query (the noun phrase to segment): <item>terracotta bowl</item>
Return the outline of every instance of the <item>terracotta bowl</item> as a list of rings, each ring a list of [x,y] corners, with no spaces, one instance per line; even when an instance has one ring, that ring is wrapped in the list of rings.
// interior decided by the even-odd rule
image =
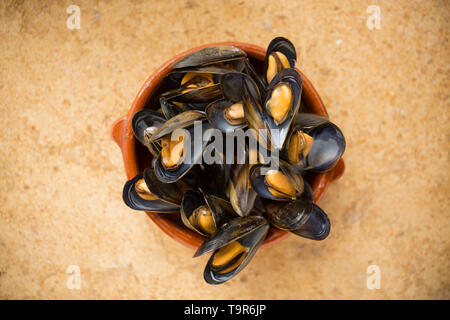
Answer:
[[[150,165],[151,155],[145,147],[140,144],[134,136],[131,127],[133,115],[140,110],[146,108],[159,109],[158,96],[166,89],[162,79],[171,71],[169,66],[180,59],[193,52],[206,47],[217,45],[233,45],[245,51],[257,70],[261,72],[266,50],[256,45],[234,42],[224,42],[203,45],[189,50],[175,56],[160,67],[146,80],[133,102],[127,114],[114,122],[111,129],[111,136],[121,149],[127,178],[130,179]],[[177,215],[146,212],[149,217],[170,237],[191,248],[198,248],[206,238],[184,227]],[[313,190],[316,204],[323,196],[329,183],[337,179],[343,174],[345,167],[342,158],[333,169],[323,174],[313,174],[306,176]],[[319,95],[304,74],[300,72],[303,80],[303,89],[302,98],[307,112],[328,116],[326,109]],[[288,236],[288,232],[271,227],[267,237],[261,247],[266,247],[280,241]]]

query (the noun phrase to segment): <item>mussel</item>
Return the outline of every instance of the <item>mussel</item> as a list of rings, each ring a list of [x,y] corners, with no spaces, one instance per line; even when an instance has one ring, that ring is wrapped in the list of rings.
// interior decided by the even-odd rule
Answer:
[[[294,69],[289,68],[281,71],[277,74],[269,85],[264,106],[264,118],[270,131],[271,141],[274,147],[281,150],[283,147],[291,125],[296,116],[299,109],[302,89],[302,80],[298,72]]]
[[[290,231],[295,234],[313,240],[322,240],[326,238],[330,231],[330,222],[326,213],[309,199],[305,197],[301,197],[293,201],[283,202],[263,199],[269,222],[278,228]]]
[[[174,203],[160,198],[151,192],[148,187],[145,181],[143,174],[142,173],[137,175],[125,183],[123,190],[123,199],[127,206],[135,210],[149,211],[153,212],[166,213],[174,213],[179,212],[180,208],[179,203]]]
[[[330,122],[328,118],[306,113],[299,113],[289,137],[284,153],[292,164],[297,166],[304,171],[309,170],[315,172],[323,172],[329,170],[334,167],[345,151],[346,144],[344,136],[339,128],[334,123]]]
[[[288,68],[294,68],[296,61],[297,57],[295,48],[293,44],[287,39],[282,37],[277,37],[271,41],[269,45],[266,53],[264,69],[265,71],[265,79],[268,85],[272,81],[275,76],[282,70]]]
[[[155,156],[159,153],[159,145],[151,142],[151,137],[164,123],[166,121],[163,116],[159,113],[152,110],[145,109],[140,111],[139,111],[133,116],[132,123],[132,129],[135,136],[140,142],[148,148],[151,153]]]
[[[181,217],[185,226],[205,236],[212,236],[222,224],[231,219],[234,215],[233,209],[227,200],[219,196],[208,193],[201,190],[197,191],[192,190],[184,193],[181,205]]]
[[[239,71],[243,68],[242,66],[247,55],[244,51],[236,47],[232,46],[214,46],[210,47],[207,47],[190,54],[171,65],[171,69],[178,69],[183,68],[205,66],[217,64],[222,64],[222,66],[228,66]]]
[[[247,125],[247,121],[245,117],[244,109],[243,104],[241,101],[233,103],[233,102],[226,100],[219,100],[208,105],[205,110],[206,115],[209,122],[216,128],[226,133],[230,133],[235,131],[236,129],[243,128]]]
[[[254,165],[250,171],[250,182],[253,188],[258,195],[264,198],[269,199],[283,201],[290,201],[295,199],[303,193],[304,189],[304,182],[302,176],[292,167],[287,163],[283,161],[279,165],[277,169],[272,169],[267,165]]]
[[[212,284],[219,284],[229,280],[239,273],[251,260],[266,236],[270,225],[264,217],[251,215],[253,216],[240,217],[236,218],[225,224],[219,229],[215,235],[203,243],[194,256],[195,257],[214,251],[207,264],[204,271],[204,278],[207,283]]]
[[[196,148],[192,137],[194,137],[194,127],[190,127],[187,131],[183,131],[181,136],[175,140],[166,136],[162,138],[162,148],[158,157],[154,159],[154,164],[155,172],[159,180],[166,183],[172,183],[177,181],[185,175],[201,160],[204,149],[208,143],[207,139],[201,141],[200,147]],[[211,128],[208,122],[203,121],[201,124],[201,130],[204,132]]]
[[[202,139],[200,148],[195,148],[195,128],[194,124],[198,121],[200,124],[202,133],[206,131],[210,128],[209,123],[205,121],[205,116],[203,112],[191,110],[183,112],[168,120],[157,130],[153,134],[150,140],[152,142],[158,141],[161,146],[161,150],[154,162],[155,173],[160,181],[167,183],[173,183],[181,178],[201,159],[203,151],[209,140],[204,136]]]
[[[312,137],[297,127],[294,127],[291,132],[287,139],[285,151],[285,155],[290,163],[296,165],[300,165],[309,153],[312,147],[314,141]]]

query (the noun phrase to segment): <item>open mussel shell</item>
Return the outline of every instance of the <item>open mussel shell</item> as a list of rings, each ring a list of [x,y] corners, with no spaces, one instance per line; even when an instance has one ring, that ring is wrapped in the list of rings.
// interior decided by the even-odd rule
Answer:
[[[235,215],[230,203],[226,200],[218,196],[207,193],[208,192],[190,190],[185,193],[181,204],[181,217],[184,225],[194,231],[195,231],[204,236],[209,237],[213,235],[221,225]]]
[[[174,63],[171,67],[173,69],[204,66],[220,63],[230,63],[237,60],[242,60],[246,58],[246,53],[242,50],[236,47],[232,46],[215,46],[211,47],[208,47],[194,52]]]
[[[195,143],[196,136],[195,135],[195,126],[190,127],[185,129],[187,137],[191,137],[187,141],[186,139],[181,143],[184,143],[183,149],[183,161],[176,166],[169,169],[164,166],[162,162],[162,150],[156,159],[155,157],[153,165],[156,175],[161,182],[168,183],[173,183],[179,180],[189,172],[195,165],[199,163],[202,157],[204,149],[209,142],[209,138],[204,134],[199,143]],[[212,126],[206,121],[201,122],[201,132],[206,133]],[[190,152],[185,148],[189,148]],[[185,112],[179,115],[183,115]]]
[[[161,94],[161,95],[159,99],[162,113],[166,119],[170,119],[186,110],[185,107],[182,103],[172,102],[169,100],[174,96],[179,94],[178,90],[172,90]]]
[[[281,157],[295,166],[298,167],[304,164],[304,160],[308,154],[312,147],[313,142],[313,138],[303,131],[299,125],[293,125],[288,134],[286,139],[284,148],[281,152]]]
[[[160,199],[173,204],[180,205],[182,201],[183,195],[188,190],[193,189],[188,184],[181,180],[171,184],[161,182],[158,178],[155,172],[154,168],[148,168],[144,170],[143,177],[148,188],[151,193]]]
[[[143,174],[139,174],[125,183],[123,190],[123,199],[126,205],[131,208],[135,210],[149,211],[153,212],[164,213],[174,213],[179,212],[180,206],[160,199],[147,190],[146,190]],[[138,194],[137,190],[141,190]]]
[[[204,242],[194,255],[194,257],[210,252],[214,251],[207,264],[204,271],[204,278],[207,283],[212,284],[219,284],[229,280],[239,273],[249,263],[267,235],[269,225],[264,217],[260,216],[249,216],[245,217],[238,217],[223,225],[213,237]]]
[[[264,66],[265,75],[265,79],[268,84],[270,83],[277,73],[286,68],[294,68],[296,61],[297,57],[295,48],[293,44],[287,39],[282,37],[277,37],[272,40],[269,45],[266,54]]]
[[[140,111],[139,111],[133,116],[132,123],[132,129],[135,136],[143,145],[147,146],[152,154],[155,155],[158,153],[158,146],[150,142],[150,139],[153,133],[155,132],[165,123],[166,119],[158,112],[151,110],[145,109]]]
[[[295,69],[289,68],[283,70],[277,74],[269,85],[264,106],[264,118],[270,131],[271,141],[273,147],[281,150],[283,147],[290,128],[299,110],[302,90],[302,80],[300,75]]]
[[[205,110],[206,116],[211,125],[225,133],[229,133],[233,132],[237,129],[247,126],[247,122],[245,118],[243,104],[240,102],[233,103],[233,102],[226,100],[218,100],[208,105]]]
[[[266,210],[266,215],[270,223],[280,229],[290,231],[300,236],[315,240],[323,240],[328,236],[330,229],[330,223],[327,215],[323,210],[308,199],[304,197],[299,197],[301,198],[288,202],[284,202],[262,199]]]
[[[270,166],[266,165],[256,165],[252,167],[249,174],[250,176],[250,182],[253,188],[258,195],[263,198],[281,201],[290,201],[300,196],[304,190],[304,182],[302,176],[292,167],[287,163],[282,162],[277,169],[270,169]]]
[[[313,140],[311,148],[306,157],[298,167],[302,170],[310,170],[314,172],[324,172],[334,167],[345,151],[346,145],[345,137],[340,129],[334,124],[330,122],[328,118],[312,114],[304,113],[297,114],[297,117],[292,132],[299,129],[307,133]]]

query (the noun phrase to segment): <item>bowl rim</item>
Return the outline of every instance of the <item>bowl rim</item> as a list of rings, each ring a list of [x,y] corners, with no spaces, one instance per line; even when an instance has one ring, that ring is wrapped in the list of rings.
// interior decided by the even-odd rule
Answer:
[[[144,108],[153,91],[158,89],[161,82],[166,75],[172,70],[170,67],[173,63],[194,52],[207,47],[222,45],[229,45],[237,47],[243,50],[251,57],[263,60],[266,53],[266,49],[256,45],[246,43],[229,41],[225,42],[210,43],[195,47],[180,53],[171,58],[153,72],[145,81],[140,89],[126,115],[120,118],[114,122],[111,128],[111,136],[121,149],[127,178],[130,179],[139,173],[135,153],[136,141],[132,129],[132,119],[134,114],[138,111]],[[170,237],[182,244],[190,248],[197,249],[204,242],[204,237],[164,217],[164,214],[149,212],[145,212],[158,227]],[[343,174],[345,167],[342,157],[335,167],[328,172],[315,174],[312,180],[311,186],[314,194],[315,203],[319,202],[323,196],[330,182],[336,180]],[[307,77],[296,67],[302,77],[303,83],[303,93],[308,103],[312,108],[311,112],[329,117],[327,111],[319,95]],[[270,246],[286,238],[290,233],[271,226],[269,233],[261,246],[263,248]]]

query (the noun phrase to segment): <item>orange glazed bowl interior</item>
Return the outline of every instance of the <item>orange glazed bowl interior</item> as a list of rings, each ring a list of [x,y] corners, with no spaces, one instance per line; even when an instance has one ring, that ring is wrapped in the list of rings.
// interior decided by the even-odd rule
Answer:
[[[151,164],[151,153],[133,136],[132,125],[133,114],[143,109],[159,109],[159,95],[168,89],[163,82],[164,77],[171,71],[170,65],[191,53],[204,48],[217,45],[232,45],[245,51],[258,72],[262,71],[266,50],[258,46],[244,43],[232,42],[224,42],[203,45],[189,50],[175,56],[160,67],[147,79],[134,100],[127,114],[114,122],[111,129],[111,135],[119,146],[122,152],[127,179],[131,179]],[[169,236],[186,246],[196,249],[203,243],[205,237],[185,227],[177,214],[169,213],[164,214],[149,212],[145,213]],[[309,174],[305,177],[313,189],[315,203],[318,203],[324,194],[329,183],[339,178],[344,172],[344,163],[341,158],[336,166],[328,172],[317,174]],[[314,113],[319,115],[328,116],[326,109],[319,95],[304,74],[300,72],[303,82],[302,101],[304,105],[304,112]],[[289,233],[271,226],[261,248],[271,245],[287,237]]]

